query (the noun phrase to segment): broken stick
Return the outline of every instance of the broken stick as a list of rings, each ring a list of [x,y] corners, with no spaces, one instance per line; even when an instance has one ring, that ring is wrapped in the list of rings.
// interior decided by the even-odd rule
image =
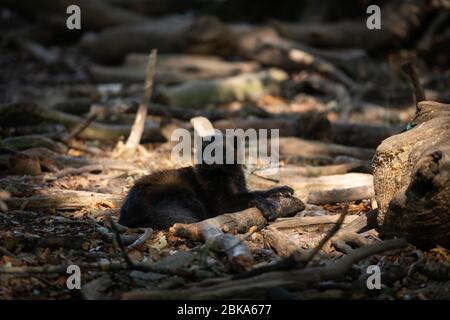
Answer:
[[[147,112],[150,101],[151,96],[153,87],[153,80],[155,71],[155,67],[157,55],[157,50],[153,49],[149,55],[147,69],[145,85],[144,92],[141,103],[139,106],[133,126],[130,134],[125,145],[127,154],[131,154],[135,152],[140,142],[142,135],[144,131],[145,121],[147,116]]]
[[[248,231],[252,226],[261,229],[267,225],[267,221],[258,208],[250,208],[240,212],[225,214],[196,223],[190,224],[175,224],[169,230],[176,235],[182,237],[189,238],[195,241],[205,241],[210,245],[211,249],[217,252],[221,252],[227,255],[230,265],[235,271],[248,271],[253,263],[253,258],[250,251],[244,242],[232,235],[223,233],[224,232],[243,233]],[[299,199],[282,197],[278,199],[281,209],[279,213],[279,217],[291,216],[304,209],[304,205]]]

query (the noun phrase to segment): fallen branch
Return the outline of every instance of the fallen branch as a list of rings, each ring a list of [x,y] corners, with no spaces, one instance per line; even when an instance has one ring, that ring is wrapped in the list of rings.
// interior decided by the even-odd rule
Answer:
[[[372,199],[375,195],[373,185],[354,187],[343,189],[322,190],[310,192],[308,196],[308,203],[320,205],[325,204],[333,204],[343,202],[347,202],[366,199]]]
[[[365,258],[391,250],[398,249],[406,246],[406,241],[402,239],[396,239],[377,243],[370,246],[354,250],[351,254],[344,257],[338,261],[326,267],[312,267],[299,270],[293,270],[269,272],[245,279],[232,280],[228,277],[223,279],[220,283],[214,282],[210,285],[199,283],[195,286],[187,289],[165,290],[155,290],[128,292],[122,295],[122,299],[223,299],[232,298],[236,299],[243,298],[265,298],[271,288],[279,287],[290,290],[301,290],[320,281],[335,280],[343,278],[354,264]]]
[[[278,175],[281,178],[289,176],[294,176],[298,175],[302,176],[311,177],[327,175],[343,174],[348,173],[354,170],[359,168],[363,165],[361,161],[355,161],[355,162],[324,166],[305,166],[289,165],[279,168]],[[255,171],[254,173],[262,177],[265,177],[264,170],[261,172]]]
[[[371,198],[370,190],[373,189],[373,176],[369,174],[355,173],[346,173],[348,174],[313,177],[294,176],[296,175],[284,176],[278,179],[280,185],[288,185],[293,188],[300,199],[305,202],[310,202],[310,195],[312,195],[311,201],[320,203],[337,202],[344,202],[353,197],[352,192],[357,190],[362,191],[358,194],[355,194],[356,198],[365,197]],[[249,181],[258,185],[258,177],[250,176]],[[265,182],[264,184],[259,183],[259,185],[266,185],[266,187],[273,187],[274,184]],[[320,200],[322,195],[325,197],[323,201]],[[341,190],[337,194],[335,190]],[[344,191],[350,189],[350,192]]]
[[[62,154],[66,153],[68,148],[64,145],[60,143],[56,142],[49,138],[42,135],[25,135],[14,137],[5,138],[0,142],[0,146],[6,148],[17,151],[32,148],[42,147],[53,151]]]
[[[79,168],[94,165],[101,165],[104,171],[105,170],[132,171],[140,169],[137,166],[129,162],[123,160],[103,158],[91,158],[93,159],[85,158],[73,157],[59,154],[45,148],[32,148],[21,152],[21,154],[30,157],[36,157],[42,166],[47,167],[55,168],[57,172],[61,168]],[[7,164],[7,158],[0,157],[0,164]]]
[[[324,115],[316,114],[318,113],[308,114],[305,113],[297,117],[290,116],[288,117],[284,116],[265,118],[236,118],[219,120],[214,122],[214,127],[222,131],[229,129],[241,129],[245,130],[250,129],[278,129],[280,137],[280,148],[282,144],[282,139],[299,139],[290,137],[300,137],[308,139],[315,139],[319,140],[323,139],[332,141],[343,146],[352,146],[357,153],[358,149],[362,154],[371,153],[371,156],[362,156],[355,153],[352,154],[342,153],[338,155],[348,155],[362,159],[370,159],[374,152],[370,148],[375,148],[386,138],[401,131],[402,127],[398,126],[375,125],[333,122],[329,122]],[[303,152],[303,149],[298,149],[297,153]],[[316,142],[309,142],[310,145],[317,144]],[[327,145],[322,143],[324,148]],[[333,144],[328,144],[331,148]]]
[[[231,77],[207,80],[196,80],[183,83],[178,85],[161,87],[160,93],[165,102],[172,106],[182,106],[187,108],[204,109],[208,104],[215,103],[225,103],[235,101],[254,101],[266,94],[276,94],[280,92],[282,83],[288,79],[288,75],[283,70],[274,68],[268,70],[251,73],[246,73]]]
[[[282,221],[277,221],[271,224],[271,227],[281,230],[284,229],[292,229],[310,227],[325,225],[335,224],[340,215],[325,215],[323,216],[316,216],[308,217],[310,216],[302,217],[293,217],[280,220]],[[347,215],[343,221],[343,225],[349,225],[353,223],[359,217],[355,215]]]
[[[342,155],[346,155],[355,158],[365,160],[371,159],[374,154],[374,150],[372,149],[363,148],[347,146],[337,144],[314,141],[310,141],[294,137],[281,137],[279,142],[280,148],[280,155],[286,157],[291,156],[315,156],[319,155],[333,157]]]
[[[189,238],[195,241],[204,241],[215,251],[225,253],[232,268],[236,271],[248,271],[251,267],[253,263],[253,258],[250,251],[244,242],[238,238],[230,234],[224,234],[223,231],[233,233],[245,233],[251,228],[261,229],[268,223],[258,208],[251,208],[240,212],[222,215],[192,224],[176,224],[169,230],[176,235],[182,237]],[[279,198],[281,209],[279,213],[280,217],[292,215],[305,208],[303,204],[298,198],[284,198]]]
[[[195,241],[205,241],[203,230],[214,229],[222,230],[229,233],[244,233],[248,231],[250,227],[254,226],[258,229],[261,229],[267,225],[267,221],[258,208],[250,208],[239,212],[220,215],[216,217],[204,220],[200,222],[191,224],[174,224],[169,230],[176,235],[182,237],[189,238]],[[280,203],[281,209],[278,217],[289,217],[304,209],[304,205],[299,199],[294,197],[290,198],[283,197],[278,200]]]
[[[374,209],[360,216],[359,216],[355,219],[342,228],[343,233],[344,232],[358,232],[365,228],[372,229],[378,227],[377,222],[378,209]]]
[[[80,135],[91,123],[97,119],[99,114],[96,112],[91,112],[88,117],[89,118],[86,118],[84,122],[83,122],[78,126],[74,128],[67,138],[64,139],[66,143],[70,143],[70,141]]]
[[[56,110],[48,109],[40,107],[33,103],[15,103],[7,105],[0,106],[0,125],[7,127],[22,125],[40,120],[61,124],[69,130],[73,130],[79,126],[79,124],[84,122],[84,119],[78,116],[66,113]],[[116,125],[93,122],[84,131],[79,134],[81,138],[97,140],[108,142],[116,142],[118,138],[128,136],[130,129],[130,125]],[[146,121],[143,138],[148,141],[161,141],[161,137],[159,133],[159,124],[150,121]]]
[[[96,1],[96,2],[81,0],[68,0],[56,1],[38,0],[26,5],[15,1],[7,0],[5,2],[27,15],[38,16],[40,21],[44,21],[48,24],[54,24],[54,21],[65,21],[66,17],[65,13],[68,6],[75,4],[82,8],[83,16],[83,29],[88,30],[97,30],[109,27],[138,23],[146,20],[146,17],[130,10],[126,10],[112,4],[107,1]]]
[[[278,32],[283,36],[315,47],[342,48],[361,48],[365,50],[373,50],[391,45],[395,43],[403,43],[420,27],[428,10],[424,8],[425,2],[401,2],[394,1],[385,4],[380,10],[385,13],[382,32],[374,36],[371,30],[367,28],[365,24],[361,23],[360,19],[341,19],[335,22],[305,23],[277,21],[273,23],[276,27]]]
[[[349,244],[353,244],[354,246],[361,247],[367,246],[373,242],[367,239],[362,235],[358,234],[354,232],[346,232],[341,230],[335,237],[332,241],[333,246],[340,251],[347,254],[351,253],[353,250]]]
[[[264,242],[266,246],[274,250],[280,257],[285,258],[294,257],[295,255],[295,260],[299,260],[303,256],[305,255],[306,251],[290,240],[289,236],[284,233],[280,231],[275,227],[270,226],[261,231],[264,238]]]
[[[31,210],[75,210],[83,208],[94,208],[99,206],[116,207],[121,205],[123,198],[122,196],[85,191],[81,191],[58,189],[41,189],[35,188],[34,192],[40,194],[35,196],[19,198],[13,197],[4,201],[10,209],[15,210],[15,209],[22,210],[26,209]]]
[[[128,155],[134,154],[137,148],[140,143],[144,129],[146,120],[148,107],[150,103],[151,96],[153,87],[153,82],[155,71],[155,67],[157,56],[157,50],[153,49],[149,55],[145,82],[144,93],[136,115],[135,121],[133,125],[129,136],[125,145],[125,153]]]
[[[241,73],[258,71],[260,65],[256,62],[232,62],[223,60],[219,57],[210,55],[167,54],[158,54],[158,60],[156,64],[155,81],[157,84],[170,85],[177,84],[189,81],[229,77]],[[125,63],[121,66],[116,67],[95,65],[91,66],[89,70],[93,81],[103,83],[132,82],[141,83],[145,81],[146,76],[145,72],[148,59],[148,55],[136,53],[129,53],[125,59]]]

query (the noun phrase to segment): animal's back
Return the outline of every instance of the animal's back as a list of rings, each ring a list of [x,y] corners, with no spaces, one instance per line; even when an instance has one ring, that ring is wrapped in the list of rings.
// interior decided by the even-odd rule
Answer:
[[[151,227],[157,229],[165,229],[177,222],[190,223],[196,222],[207,218],[208,208],[205,207],[205,202],[202,198],[204,195],[200,185],[197,181],[193,167],[187,167],[180,169],[163,171],[157,172],[139,179],[131,189],[125,199],[121,209],[119,223],[129,227]]]

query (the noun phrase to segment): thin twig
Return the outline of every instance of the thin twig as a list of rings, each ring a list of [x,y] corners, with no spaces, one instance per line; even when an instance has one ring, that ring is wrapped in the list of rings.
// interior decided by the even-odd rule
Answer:
[[[342,213],[338,219],[336,223],[328,232],[324,238],[320,241],[318,245],[314,248],[305,256],[303,256],[299,259],[298,253],[293,253],[289,257],[278,262],[270,265],[260,267],[252,270],[246,273],[236,275],[232,278],[236,279],[247,278],[255,276],[261,274],[274,271],[287,270],[301,267],[302,268],[306,267],[308,263],[312,260],[323,247],[329,239],[333,237],[339,230],[343,223],[346,216],[348,212],[348,204],[346,204],[344,208]]]
[[[11,256],[12,258],[13,254],[12,253],[7,250],[7,249],[0,246],[0,253],[5,256]]]
[[[402,69],[409,77],[413,86],[416,102],[416,113],[419,112],[418,103],[422,101],[426,100],[424,90],[421,84],[416,71],[412,63],[408,61],[408,63],[403,64]]]
[[[98,113],[96,112],[92,112],[85,120],[85,121],[78,126],[74,128],[67,138],[64,139],[64,142],[69,142],[75,138],[79,135],[93,122],[98,118]]]
[[[130,268],[132,269],[136,268],[136,264],[135,263],[130,257],[127,252],[127,250],[121,238],[119,229],[116,224],[111,217],[112,216],[108,216],[107,219],[111,226],[115,234],[115,238],[117,243],[119,246],[122,253],[124,259]]]
[[[78,168],[69,168],[61,170],[49,176],[45,176],[45,181],[55,180],[62,177],[70,175],[76,175],[88,172],[101,171],[105,170],[104,169],[103,165],[88,165]]]
[[[153,49],[150,54],[148,60],[144,93],[136,115],[135,121],[132,127],[131,132],[128,138],[125,146],[126,151],[130,154],[134,152],[139,144],[144,130],[145,122],[147,114],[148,107],[150,103],[151,96],[153,87],[153,81],[155,72],[155,68],[157,56],[157,50]]]
[[[320,241],[318,245],[313,248],[302,261],[303,262],[305,266],[310,262],[330,239],[338,232],[341,227],[348,212],[348,208],[350,207],[346,203],[341,214],[337,221],[333,226],[327,233]]]
[[[128,249],[133,248],[139,245],[144,243],[150,238],[153,233],[153,229],[151,228],[146,228],[143,234],[134,242],[127,247]]]

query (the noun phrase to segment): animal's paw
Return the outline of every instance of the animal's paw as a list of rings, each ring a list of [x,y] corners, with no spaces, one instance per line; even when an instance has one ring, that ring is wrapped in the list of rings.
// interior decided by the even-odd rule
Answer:
[[[294,191],[291,187],[287,186],[280,186],[282,187],[277,187],[271,190],[271,197],[292,197],[294,193]]]
[[[274,203],[262,197],[260,198],[258,197],[250,202],[250,206],[258,208],[262,213],[263,215],[268,221],[272,221],[276,219],[281,209],[280,205],[276,203]]]

